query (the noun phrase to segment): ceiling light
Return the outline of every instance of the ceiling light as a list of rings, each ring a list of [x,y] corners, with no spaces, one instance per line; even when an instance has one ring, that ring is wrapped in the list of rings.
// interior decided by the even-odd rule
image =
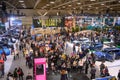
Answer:
[[[26,8],[26,6],[22,6],[25,8]]]
[[[52,1],[49,3],[53,4],[56,2]]]
[[[65,8],[65,6],[61,7],[64,8]]]
[[[57,8],[60,9],[62,8]]]
[[[101,5],[106,5],[102,3]]]
[[[46,8],[44,7],[40,8],[42,9]]]
[[[97,1],[95,0],[89,0],[92,1]]]
[[[77,3],[79,5],[82,3]]]
[[[90,10],[90,8],[87,9]]]
[[[91,5],[88,7],[93,7]]]
[[[72,8],[75,9],[77,8]]]
[[[58,11],[57,13],[57,17],[59,15]]]
[[[22,4],[20,5],[24,5],[26,4]]]
[[[95,8],[98,9],[98,7]]]
[[[21,3],[25,1],[21,0],[19,0],[20,3],[21,1]]]
[[[109,8],[112,9],[114,8]]]
[[[46,4],[46,6],[51,6],[48,4]]]

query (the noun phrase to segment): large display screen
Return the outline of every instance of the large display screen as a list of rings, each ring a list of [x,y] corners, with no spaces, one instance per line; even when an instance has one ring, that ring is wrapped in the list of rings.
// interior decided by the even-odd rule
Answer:
[[[35,29],[36,28],[42,27],[42,23],[41,20],[37,19],[33,19],[33,24]]]
[[[56,19],[48,18],[50,19],[45,19],[45,23],[46,27],[61,27],[61,21],[62,23],[61,19]]]
[[[62,18],[47,18],[45,19],[33,19],[33,24],[35,28],[42,27],[61,27],[62,26],[64,22]]]

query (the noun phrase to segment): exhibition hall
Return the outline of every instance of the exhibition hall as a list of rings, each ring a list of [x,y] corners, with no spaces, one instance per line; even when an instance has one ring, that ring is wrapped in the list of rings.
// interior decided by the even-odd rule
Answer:
[[[120,0],[0,0],[0,80],[120,80]]]

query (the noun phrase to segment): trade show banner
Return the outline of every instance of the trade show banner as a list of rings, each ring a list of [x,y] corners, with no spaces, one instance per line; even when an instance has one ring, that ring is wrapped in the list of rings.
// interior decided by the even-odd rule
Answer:
[[[70,17],[65,17],[65,27],[73,27],[73,16],[68,16]]]

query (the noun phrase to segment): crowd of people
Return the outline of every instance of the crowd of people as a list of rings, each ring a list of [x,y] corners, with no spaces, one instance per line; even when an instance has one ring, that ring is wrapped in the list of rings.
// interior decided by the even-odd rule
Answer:
[[[75,45],[73,45],[73,51],[68,53],[71,55],[68,55],[65,53],[68,47],[69,46],[65,43],[68,41],[72,42],[75,38],[76,40],[80,37],[87,37],[95,42],[95,41],[99,41],[103,43],[102,41],[102,37],[101,35],[97,33],[93,34],[86,34],[88,33],[83,34],[79,34],[75,35],[74,33],[71,34],[67,33],[64,35],[59,34],[53,35],[44,35],[41,41],[40,41],[36,39],[31,42],[31,47],[33,51],[34,58],[42,58],[42,57],[46,58],[47,66],[47,71],[48,73],[52,72],[53,74],[60,73],[61,75],[61,80],[68,80],[68,77],[70,77],[70,74],[76,72],[88,74],[89,72],[91,75],[90,79],[95,79],[96,77],[96,73],[100,73],[100,77],[103,77],[110,76],[108,68],[104,64],[104,62],[101,62],[100,67],[100,72],[97,72],[96,63],[95,65],[96,60],[95,59],[95,55],[93,53],[89,54],[89,50],[87,49],[81,49],[81,51],[77,50],[76,52]],[[106,33],[102,35],[107,35],[106,36],[106,38],[109,37],[112,41],[113,37],[113,34],[106,34]]]
[[[20,79],[18,80],[23,80],[24,73],[23,72],[22,68],[18,67],[20,68],[15,68],[12,74],[10,71],[7,76],[7,80],[15,80]]]
[[[72,52],[69,52],[70,55],[67,55],[66,52],[68,50],[68,46],[66,43],[67,41],[71,41],[70,42],[80,37],[87,37],[94,41],[96,41],[97,40],[102,42],[101,35],[97,34],[97,33],[93,35],[89,34],[78,34],[75,36],[73,32],[72,34],[66,33],[66,35],[57,34],[55,35],[43,35],[43,37],[41,41],[40,41],[35,38],[36,39],[31,39],[30,37],[22,38],[22,37],[19,39],[20,43],[21,44],[17,45],[19,48],[15,55],[14,56],[14,60],[16,60],[20,58],[20,54],[22,54],[26,61],[26,67],[31,68],[33,67],[33,58],[46,58],[46,62],[47,73],[50,73],[55,74],[60,73],[61,75],[61,79],[59,80],[68,80],[68,78],[72,76],[69,75],[72,73],[80,72],[78,73],[85,73],[86,75],[90,73],[91,74],[90,78],[93,79],[97,78],[96,77],[97,70],[95,62],[96,62],[95,57],[95,56],[93,53],[89,54],[89,50],[87,49],[81,49],[81,51],[80,52],[78,48],[78,50],[76,53],[75,45],[73,45],[73,49]],[[23,69],[19,67],[14,69],[13,73],[11,72],[9,72],[7,76],[7,80],[13,80],[11,79],[18,80],[16,79],[23,80],[24,74]],[[104,64],[104,62],[101,62],[100,67],[100,73],[99,71],[101,77],[103,77],[110,76],[108,68]],[[32,80],[31,78],[32,78],[31,74],[28,74],[28,76],[26,76],[26,80],[30,78]],[[118,78],[120,78],[120,74],[119,72]],[[23,36],[24,36],[24,34],[20,34]]]
[[[69,41],[73,39],[73,38],[77,38],[78,36],[78,35],[76,36],[67,34],[63,36],[62,36],[59,34],[56,35],[44,35],[44,36],[43,40],[39,42],[40,41],[36,41],[38,40],[32,42],[31,45],[32,50],[33,48],[34,57],[45,57],[47,60],[47,72],[52,71],[53,73],[54,74],[58,72],[62,73],[61,74],[61,80],[67,80],[67,74],[74,72],[78,72],[87,74],[90,73],[91,75],[91,79],[94,79],[96,74],[95,61],[95,57],[93,53],[91,55],[87,54],[89,53],[88,49],[83,50],[83,48],[81,52],[78,50],[76,53],[75,46],[74,44],[73,47],[73,51],[69,53],[72,55],[67,55],[65,54],[65,50],[67,50],[66,41]],[[79,36],[88,36],[86,35],[80,34]],[[91,68],[91,70],[90,71],[87,69]],[[109,76],[105,74],[104,76]],[[107,69],[107,67],[104,68]]]

